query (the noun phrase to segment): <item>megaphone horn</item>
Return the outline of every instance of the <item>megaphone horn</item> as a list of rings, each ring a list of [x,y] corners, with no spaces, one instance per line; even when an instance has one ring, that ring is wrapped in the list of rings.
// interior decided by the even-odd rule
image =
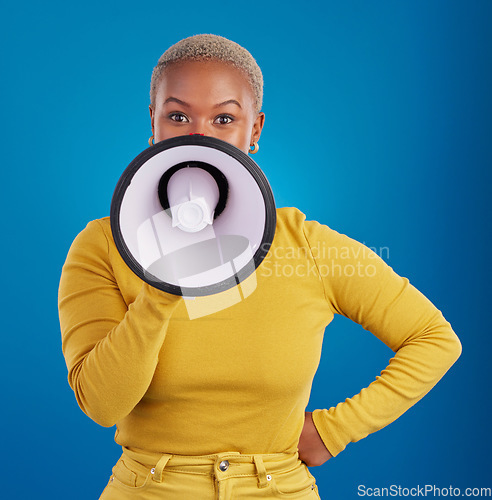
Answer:
[[[232,288],[251,275],[267,255],[275,234],[276,214],[273,194],[265,175],[251,158],[233,145],[215,138],[198,135],[176,137],[162,141],[146,149],[131,162],[119,179],[112,198],[110,218],[114,241],[123,259],[134,273],[152,286],[169,293],[191,297],[210,295]]]

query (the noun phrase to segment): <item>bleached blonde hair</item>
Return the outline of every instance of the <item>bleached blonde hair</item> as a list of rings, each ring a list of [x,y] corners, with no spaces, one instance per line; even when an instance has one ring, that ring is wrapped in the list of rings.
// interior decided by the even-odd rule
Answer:
[[[174,63],[185,61],[198,61],[211,60],[222,61],[230,64],[242,71],[248,79],[253,93],[256,112],[260,112],[262,106],[263,92],[263,78],[262,73],[256,61],[248,51],[237,43],[218,35],[208,34],[199,34],[183,39],[170,47],[162,54],[152,72],[150,94],[151,107],[155,109],[155,99],[159,82],[164,69]]]

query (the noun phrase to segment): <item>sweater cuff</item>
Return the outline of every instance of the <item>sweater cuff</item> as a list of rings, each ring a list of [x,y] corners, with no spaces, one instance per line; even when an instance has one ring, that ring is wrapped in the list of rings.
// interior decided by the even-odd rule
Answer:
[[[315,426],[323,442],[330,453],[334,457],[344,450],[349,441],[345,441],[342,436],[343,436],[342,430],[338,427],[329,410],[321,409],[317,409],[312,412],[312,418]]]

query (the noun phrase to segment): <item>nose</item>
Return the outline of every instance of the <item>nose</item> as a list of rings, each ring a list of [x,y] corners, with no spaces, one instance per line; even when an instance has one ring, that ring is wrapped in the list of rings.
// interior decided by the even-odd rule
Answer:
[[[210,121],[206,116],[196,116],[193,122],[190,126],[187,131],[191,133],[191,135],[213,136],[216,132],[213,125]]]

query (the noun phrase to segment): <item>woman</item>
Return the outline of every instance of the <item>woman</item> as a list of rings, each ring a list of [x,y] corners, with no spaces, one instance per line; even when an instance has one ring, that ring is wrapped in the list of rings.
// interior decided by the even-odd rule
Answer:
[[[459,357],[462,346],[440,311],[408,282],[365,246],[317,222],[307,220],[296,208],[279,208],[274,241],[268,255],[256,272],[257,287],[251,295],[233,306],[199,319],[189,320],[183,298],[162,292],[144,283],[127,268],[113,242],[108,218],[92,221],[75,239],[63,269],[59,294],[59,307],[64,352],[69,372],[69,382],[83,411],[102,426],[117,426],[115,439],[124,450],[100,499],[319,498],[315,482],[307,467],[320,465],[352,443],[389,424],[425,395]],[[247,153],[256,153],[265,118],[262,112],[262,73],[247,50],[222,37],[200,34],[178,42],[164,53],[152,74],[150,114],[153,142],[196,132],[227,141]],[[305,412],[312,382],[320,357],[323,331],[336,314],[343,314],[372,332],[396,353],[378,379],[359,393],[332,408]]]

